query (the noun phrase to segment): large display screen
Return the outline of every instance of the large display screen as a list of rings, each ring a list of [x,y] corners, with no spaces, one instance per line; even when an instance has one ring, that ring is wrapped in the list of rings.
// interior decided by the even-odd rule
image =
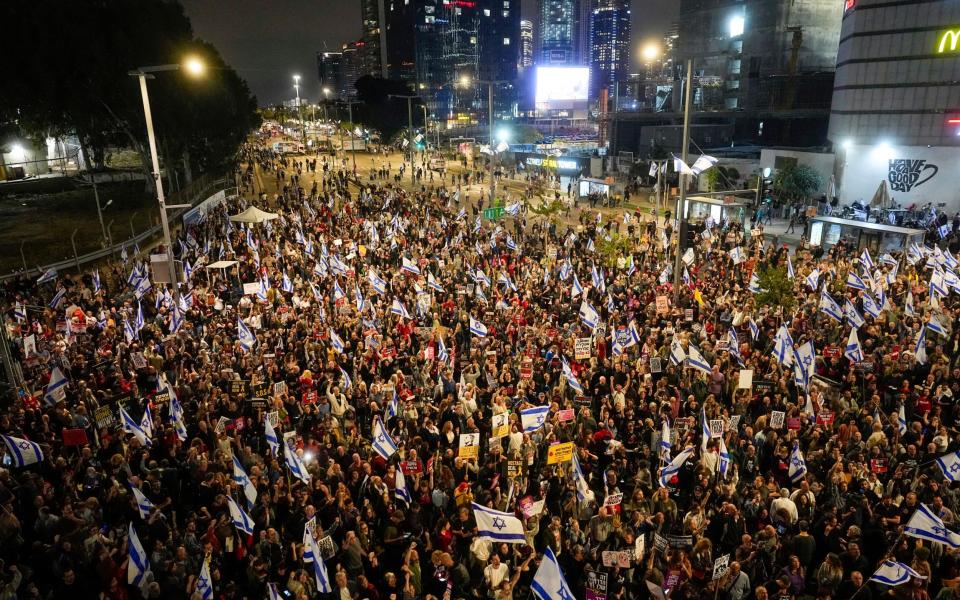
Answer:
[[[588,100],[589,82],[589,67],[556,67],[538,66],[536,80],[536,105],[547,105],[551,108],[562,108],[571,106],[575,101],[584,101]]]

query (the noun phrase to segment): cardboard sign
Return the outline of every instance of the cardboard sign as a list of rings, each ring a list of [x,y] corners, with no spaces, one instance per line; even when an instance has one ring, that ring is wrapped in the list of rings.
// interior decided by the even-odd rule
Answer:
[[[79,446],[83,446],[88,444],[88,438],[86,430],[81,428],[77,428],[75,429],[64,429],[62,432],[63,445],[66,447]]]
[[[831,411],[824,411],[818,414],[817,413],[816,421],[817,425],[832,426],[835,418],[835,414]]]
[[[508,459],[507,464],[507,478],[513,478],[518,477],[522,475],[524,468],[524,461],[521,459]]]
[[[572,460],[574,446],[573,442],[566,442],[568,443],[553,444],[548,449],[547,465],[557,464],[561,462],[567,462]]]
[[[249,384],[249,380],[230,380],[230,394],[242,396],[247,394]]]
[[[156,393],[151,399],[152,403],[156,405],[162,405],[168,403],[170,400],[170,395],[169,391],[165,391]]]
[[[492,437],[496,439],[506,437],[509,433],[509,413],[493,414],[491,419],[492,427]]]
[[[616,567],[629,568],[631,561],[631,552],[627,550],[621,551],[602,551],[602,561],[604,567]]]
[[[591,570],[586,570],[585,600],[605,600],[608,583],[608,577],[607,573]]]
[[[722,433],[724,430],[724,421],[719,419],[715,420],[710,420],[711,438],[718,438],[722,437]]]
[[[94,419],[98,428],[109,428],[114,422],[114,416],[110,406],[100,406],[94,410]]]
[[[728,430],[732,431],[736,431],[738,429],[739,423],[741,419],[741,415],[732,415],[729,419],[727,424]]]
[[[750,389],[753,384],[753,369],[743,369],[739,371],[739,375],[737,389]]]
[[[404,475],[412,475],[417,476],[422,474],[422,463],[418,460],[408,460],[404,461],[401,461],[400,464],[401,469]]]
[[[215,432],[218,434],[224,433],[226,429],[226,425],[231,421],[227,417],[221,416],[218,420],[215,426]]]
[[[575,413],[574,409],[564,409],[557,412],[557,420],[560,422],[572,421],[575,417]]]
[[[287,388],[284,381],[274,383],[273,388],[273,395],[281,395],[285,393]]]
[[[324,560],[328,560],[337,554],[337,546],[329,535],[328,535],[316,541]]]
[[[271,426],[275,428],[278,427],[280,422],[279,411],[272,411],[267,413],[267,418],[270,422]]]
[[[460,434],[459,441],[458,456],[462,458],[471,458],[475,459],[479,457],[480,433],[474,433],[472,434]]]
[[[753,390],[759,394],[764,394],[769,392],[773,390],[774,386],[773,382],[765,380],[753,380]]]
[[[585,360],[591,358],[591,338],[577,338],[575,342],[575,360]]]
[[[659,356],[650,356],[650,373],[663,373],[663,362]]]
[[[658,295],[656,298],[656,312],[659,314],[669,314],[669,298],[665,295]]]
[[[606,507],[613,506],[617,506],[622,503],[623,495],[622,493],[614,493],[606,496],[603,506]]]
[[[253,283],[243,283],[243,295],[250,295],[255,296],[259,293],[261,284],[258,281]]]
[[[272,386],[271,382],[261,382],[254,385],[250,386],[252,396],[256,398],[268,398],[270,395]]]
[[[730,556],[731,555],[727,554],[717,558],[714,563],[713,570],[712,580],[716,581],[723,577],[729,568]]]
[[[783,428],[785,417],[785,413],[781,411],[772,411],[770,420],[769,424],[772,429],[779,429]]]
[[[667,549],[668,545],[668,540],[664,537],[658,533],[654,533],[654,548],[659,551],[663,551]]]

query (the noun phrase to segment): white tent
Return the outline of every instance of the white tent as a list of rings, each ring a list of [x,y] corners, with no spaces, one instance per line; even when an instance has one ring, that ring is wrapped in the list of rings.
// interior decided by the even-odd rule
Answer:
[[[229,217],[229,221],[244,223],[253,223],[255,224],[276,219],[279,218],[277,214],[264,211],[255,207],[251,207],[240,213]]]

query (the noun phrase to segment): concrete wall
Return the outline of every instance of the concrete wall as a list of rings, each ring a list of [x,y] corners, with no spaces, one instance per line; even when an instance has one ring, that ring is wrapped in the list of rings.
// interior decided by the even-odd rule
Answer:
[[[839,191],[841,203],[848,204],[856,200],[869,201],[882,181],[887,181],[890,196],[898,205],[907,206],[912,204],[923,205],[927,203],[944,204],[943,210],[951,214],[960,210],[960,171],[956,167],[960,158],[960,149],[947,147],[903,146],[886,146],[882,147],[854,145],[840,154],[842,160]]]
[[[822,184],[817,194],[824,194],[828,192],[830,178],[834,171],[835,157],[834,153],[821,153],[779,149],[765,149],[761,150],[760,168],[770,168],[773,175],[776,171],[777,157],[795,158],[798,165],[805,165],[817,171],[821,176]]]

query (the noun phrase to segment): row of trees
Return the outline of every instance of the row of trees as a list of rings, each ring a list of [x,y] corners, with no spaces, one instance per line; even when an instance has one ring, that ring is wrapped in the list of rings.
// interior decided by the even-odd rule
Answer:
[[[4,18],[0,20],[0,34],[12,66],[0,94],[0,146],[8,146],[20,135],[38,140],[76,135],[87,159],[96,167],[103,167],[108,148],[128,147],[138,151],[145,173],[150,171],[142,103],[137,80],[127,73],[141,66],[181,63],[188,54],[197,56],[207,65],[204,77],[194,80],[181,72],[161,73],[150,82],[151,105],[160,153],[168,168],[178,168],[188,181],[199,172],[214,172],[228,164],[247,134],[259,124],[255,99],[244,81],[226,64],[214,46],[196,38],[180,3],[168,0],[43,0],[10,0],[4,4]]]

